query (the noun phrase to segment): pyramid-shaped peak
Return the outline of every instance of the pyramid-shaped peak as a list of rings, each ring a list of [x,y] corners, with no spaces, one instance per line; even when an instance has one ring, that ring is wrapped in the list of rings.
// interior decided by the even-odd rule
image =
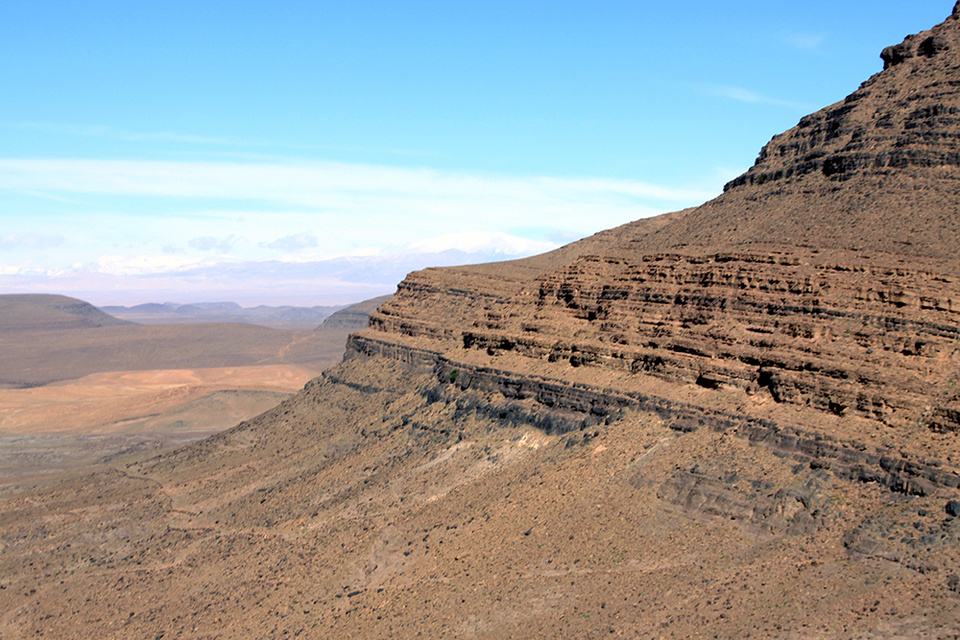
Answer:
[[[885,173],[892,168],[958,166],[960,160],[960,93],[952,84],[960,68],[960,2],[950,19],[930,30],[909,36],[900,44],[885,48],[881,54],[886,69],[865,82],[844,100],[803,118],[795,128],[775,137],[762,150],[753,169],[728,184],[727,189],[818,172],[840,181],[864,171]]]
[[[887,47],[881,52],[881,57],[884,62],[884,70],[899,64],[907,60],[917,58],[921,59],[934,57],[943,52],[956,48],[958,40],[957,35],[956,21],[960,18],[960,1],[955,6],[951,15],[945,22],[931,30],[919,34],[908,36],[902,43]]]
[[[684,252],[714,252],[773,245],[915,256],[960,267],[960,24],[960,2],[944,22],[882,51],[885,67],[841,101],[802,118],[796,127],[774,137],[761,151],[753,167],[726,185],[722,196],[633,242],[634,249],[649,252],[672,251],[682,247]]]

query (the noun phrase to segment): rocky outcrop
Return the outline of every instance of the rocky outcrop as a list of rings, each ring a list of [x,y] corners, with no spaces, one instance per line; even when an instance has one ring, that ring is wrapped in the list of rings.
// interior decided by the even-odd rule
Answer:
[[[748,483],[744,488],[734,488],[737,479],[735,474],[725,478],[708,472],[697,465],[692,469],[682,469],[673,474],[657,491],[658,498],[700,518],[735,521],[773,535],[797,535],[812,532],[822,526],[824,506],[815,487],[780,489],[761,483]]]
[[[656,414],[678,432],[690,432],[702,428],[729,433],[768,448],[780,456],[792,458],[810,468],[830,470],[839,477],[859,482],[876,483],[900,493],[927,495],[939,488],[954,490],[960,488],[960,469],[936,460],[923,459],[890,449],[871,449],[856,441],[841,441],[797,427],[745,415],[707,409],[692,403],[680,402],[636,392],[517,373],[490,367],[480,367],[454,360],[440,352],[354,335],[349,340],[346,358],[381,357],[402,363],[414,372],[431,374],[440,386],[430,399],[457,405],[460,409],[485,415],[504,421],[532,425],[549,434],[564,434],[610,423],[628,410]]]
[[[920,423],[938,431],[956,431],[960,426],[951,408],[953,376],[944,381],[939,363],[958,359],[960,288],[954,280],[922,270],[813,262],[813,254],[791,255],[726,254],[692,258],[667,254],[639,257],[588,255],[533,283],[512,297],[495,298],[478,293],[470,298],[473,312],[452,322],[432,312],[443,304],[443,291],[419,281],[429,273],[416,274],[400,287],[400,296],[374,316],[372,327],[383,333],[393,332],[492,355],[507,352],[552,363],[605,368],[714,389],[733,388],[751,395],[766,394],[776,402],[810,407],[833,415],[860,415],[894,427]],[[468,295],[461,290],[454,295],[462,301]]]
[[[881,54],[885,71],[869,79],[843,101],[803,118],[796,128],[774,138],[761,152],[753,168],[727,185],[726,190],[804,176],[818,172],[835,180],[846,180],[860,172],[888,174],[890,170],[911,167],[957,166],[960,156],[956,132],[960,102],[956,88],[950,81],[943,82],[942,70],[955,69],[960,62],[960,37],[953,19],[931,30],[907,37],[901,44],[885,48]]]
[[[642,224],[634,223],[567,247],[553,258],[455,269],[430,269],[409,275],[393,298],[372,314],[370,327],[351,342],[353,353],[390,357],[428,369],[447,387],[492,394],[485,403],[523,403],[524,418],[551,432],[585,429],[628,411],[650,412],[681,425],[728,430],[810,466],[832,470],[835,476],[915,494],[956,490],[960,419],[960,254],[955,240],[960,236],[960,92],[949,78],[960,66],[960,21],[953,19],[884,51],[885,68],[843,101],[809,116],[764,147],[753,168],[729,184],[722,196],[702,206]]]

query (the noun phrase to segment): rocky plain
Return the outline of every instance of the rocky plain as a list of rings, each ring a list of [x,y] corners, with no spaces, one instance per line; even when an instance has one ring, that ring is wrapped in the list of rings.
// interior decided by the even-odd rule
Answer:
[[[0,493],[0,637],[7,638],[557,638],[960,638],[960,12],[960,3],[944,22],[881,52],[884,68],[840,102],[808,116],[763,147],[755,165],[706,205],[615,228],[525,261],[412,272],[348,341],[344,360],[265,413],[181,449],[106,461],[46,480],[6,485]]]

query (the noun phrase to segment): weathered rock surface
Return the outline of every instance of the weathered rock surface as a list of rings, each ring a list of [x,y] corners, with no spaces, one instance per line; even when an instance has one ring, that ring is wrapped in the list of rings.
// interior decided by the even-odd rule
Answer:
[[[952,437],[942,443],[935,435],[960,431],[960,393],[956,388],[960,364],[960,266],[957,242],[960,232],[960,93],[952,79],[960,70],[960,23],[955,16],[897,47],[899,63],[872,77],[844,101],[811,115],[764,147],[754,167],[729,184],[725,194],[701,207],[614,229],[564,249],[563,256],[450,270],[427,270],[411,274],[374,316],[365,337],[413,344],[453,361],[510,355],[519,376],[529,368],[561,381],[575,368],[618,379],[604,385],[619,393],[661,382],[653,395],[666,399],[694,385],[708,403],[722,400],[734,413],[872,446],[881,445],[926,456],[953,458],[958,452]]]
[[[234,429],[175,453],[43,487],[0,493],[0,633],[5,637],[435,637],[948,638],[960,635],[960,390],[960,321],[960,95],[960,4],[946,22],[883,53],[886,68],[844,101],[811,115],[764,147],[755,166],[704,206],[622,226],[545,255],[515,262],[414,272],[348,343],[346,359],[286,403]]]

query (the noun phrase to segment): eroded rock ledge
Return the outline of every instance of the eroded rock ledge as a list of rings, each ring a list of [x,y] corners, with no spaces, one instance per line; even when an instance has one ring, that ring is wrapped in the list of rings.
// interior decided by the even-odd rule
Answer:
[[[754,167],[726,185],[725,191],[820,173],[835,181],[846,181],[858,173],[888,174],[896,170],[914,167],[956,167],[960,161],[960,145],[955,134],[960,113],[960,99],[955,81],[945,82],[941,71],[946,68],[955,71],[960,55],[960,34],[956,27],[957,14],[955,9],[951,19],[933,29],[906,37],[903,42],[884,48],[880,54],[884,71],[875,75],[844,100],[801,119],[797,127],[776,137],[762,149]]]
[[[770,449],[778,455],[791,458],[812,468],[828,469],[838,476],[852,481],[877,483],[896,492],[926,496],[940,488],[954,490],[960,487],[960,471],[937,460],[920,459],[891,450],[875,449],[854,441],[843,441],[768,420],[720,411],[706,410],[698,406],[634,392],[614,390],[533,375],[522,375],[502,369],[476,366],[450,359],[439,351],[419,348],[361,335],[352,335],[348,341],[346,358],[381,357],[400,362],[418,373],[432,373],[438,386],[430,392],[435,400],[455,403],[464,410],[477,411],[503,419],[526,423],[553,433],[583,431],[618,418],[624,410],[652,412],[668,422],[675,431],[686,432],[704,428],[729,433]]]
[[[833,262],[797,251],[778,255],[731,253],[699,257],[667,254],[633,257],[622,255],[586,255],[510,294],[469,291],[463,286],[450,294],[432,271],[413,274],[401,285],[398,295],[372,316],[371,329],[379,333],[426,339],[441,349],[461,348],[493,354],[509,353],[540,361],[567,362],[574,367],[600,367],[713,389],[728,388],[771,397],[776,403],[812,408],[832,416],[857,415],[897,428],[920,426],[935,432],[960,432],[960,393],[955,383],[960,337],[960,285],[955,278],[916,268]]]

